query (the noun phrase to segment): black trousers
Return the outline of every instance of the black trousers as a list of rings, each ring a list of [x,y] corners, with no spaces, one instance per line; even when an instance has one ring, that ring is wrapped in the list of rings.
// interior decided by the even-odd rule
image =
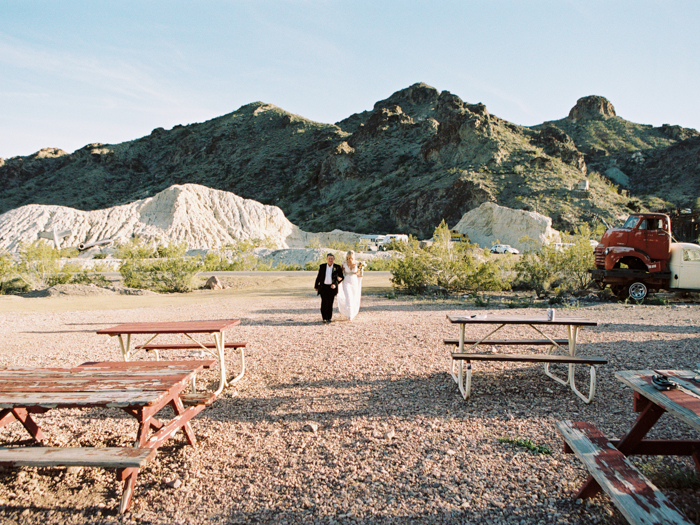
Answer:
[[[321,284],[319,291],[321,298],[321,314],[323,320],[331,320],[333,312],[333,305],[335,297],[338,291],[337,287],[332,289],[330,285]]]

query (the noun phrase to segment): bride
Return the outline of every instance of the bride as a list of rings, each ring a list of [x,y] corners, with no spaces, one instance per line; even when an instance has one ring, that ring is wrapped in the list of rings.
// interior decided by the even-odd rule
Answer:
[[[362,285],[363,267],[362,263],[357,263],[355,259],[355,252],[351,250],[347,253],[346,260],[343,265],[344,278],[340,285],[338,293],[338,305],[340,313],[352,320],[358,314],[360,306]]]

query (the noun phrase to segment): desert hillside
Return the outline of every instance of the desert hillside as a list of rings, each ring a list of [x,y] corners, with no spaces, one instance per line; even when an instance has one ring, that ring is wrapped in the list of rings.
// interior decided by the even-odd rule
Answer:
[[[49,147],[30,156],[0,159],[0,213],[28,204],[62,205],[86,211],[121,205],[153,196],[175,184],[195,183],[281,208],[290,221],[307,231],[329,231],[335,228],[362,233],[399,231],[427,238],[443,218],[452,226],[467,212],[486,202],[551,216],[556,230],[571,230],[578,222],[613,221],[632,210],[693,205],[698,194],[698,154],[700,142],[697,131],[668,125],[657,128],[631,123],[616,115],[612,104],[602,97],[586,97],[578,101],[566,118],[532,127],[519,126],[492,115],[483,104],[466,102],[456,95],[419,83],[376,103],[373,109],[351,116],[335,124],[316,123],[264,102],[250,103],[229,114],[201,123],[154,129],[150,135],[120,144],[90,144],[71,154]],[[587,192],[572,191],[585,180],[590,184]]]

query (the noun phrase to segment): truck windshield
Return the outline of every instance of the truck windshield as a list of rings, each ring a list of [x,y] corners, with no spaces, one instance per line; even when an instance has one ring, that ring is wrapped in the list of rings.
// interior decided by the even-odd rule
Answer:
[[[630,216],[626,221],[623,226],[623,228],[633,229],[639,220],[639,217],[634,216]]]

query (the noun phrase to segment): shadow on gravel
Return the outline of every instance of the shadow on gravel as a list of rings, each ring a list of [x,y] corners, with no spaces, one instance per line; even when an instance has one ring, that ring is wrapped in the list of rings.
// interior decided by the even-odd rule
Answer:
[[[677,333],[700,333],[700,327],[693,324],[679,326],[675,326],[652,324],[646,324],[646,318],[645,320],[645,324],[612,324],[602,323],[597,327],[591,329],[591,330],[603,332],[631,332],[635,333],[642,332],[654,332]]]

